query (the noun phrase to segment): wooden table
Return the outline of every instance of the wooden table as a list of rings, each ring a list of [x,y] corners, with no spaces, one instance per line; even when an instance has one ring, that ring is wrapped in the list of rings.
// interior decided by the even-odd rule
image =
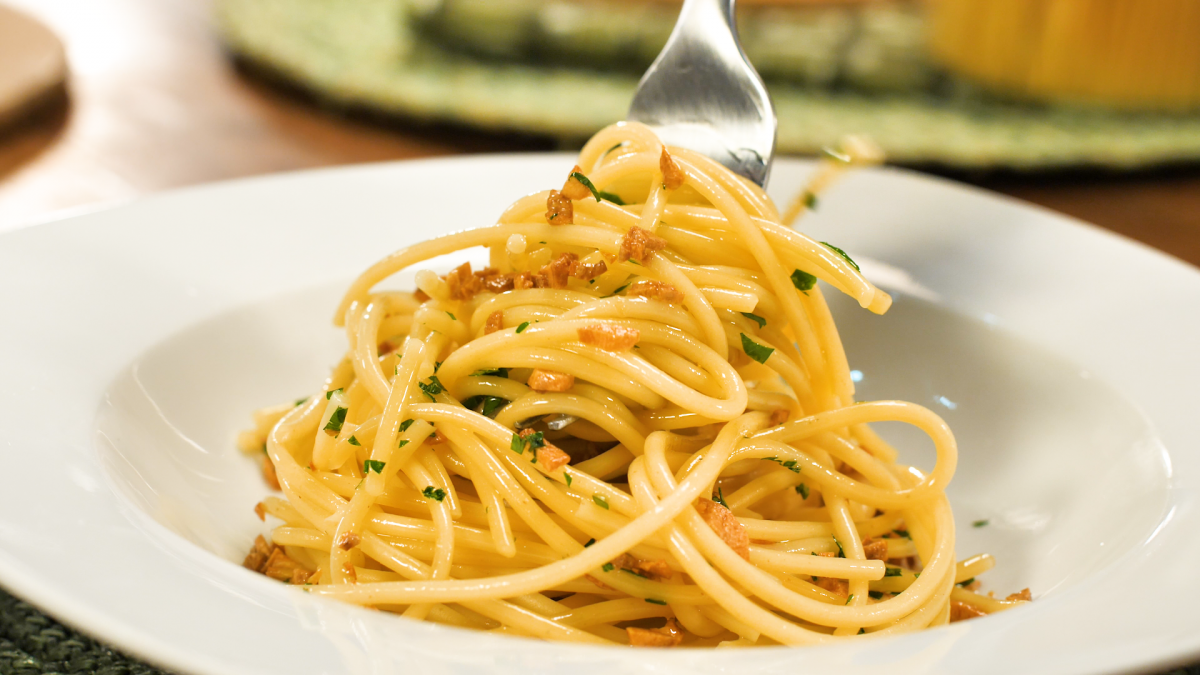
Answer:
[[[43,219],[61,210],[117,201],[164,188],[277,171],[341,164],[470,152],[551,150],[551,142],[533,138],[484,134],[462,129],[354,119],[318,108],[302,95],[239,70],[224,53],[210,23],[207,0],[3,0],[45,20],[66,42],[73,71],[69,100],[0,135],[0,230]],[[1049,176],[956,176],[1093,222],[1200,265],[1200,168],[1132,175],[1064,174]]]

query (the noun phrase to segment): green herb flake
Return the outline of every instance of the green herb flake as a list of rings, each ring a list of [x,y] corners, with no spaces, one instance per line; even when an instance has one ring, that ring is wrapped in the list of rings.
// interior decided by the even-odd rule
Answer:
[[[617,288],[611,293],[602,297],[606,298],[616,296],[626,290],[631,284],[627,282]]]
[[[810,191],[805,191],[803,198],[803,202],[806,208],[810,210],[816,210],[818,202],[818,198],[816,194]]]
[[[524,450],[524,442],[519,435],[514,433],[510,443],[510,449],[517,454],[523,454]]]
[[[973,577],[960,582],[958,582],[957,585],[964,588],[970,585],[975,582],[975,578]]]
[[[428,499],[435,500],[439,502],[443,501],[447,494],[445,490],[440,488],[436,488],[431,485],[424,488],[422,491],[423,496]]]
[[[456,316],[452,313],[448,311],[446,311],[446,313],[452,320],[457,321],[457,320]]]
[[[441,393],[444,389],[436,375],[432,375],[429,379],[429,383],[419,382],[418,384],[419,388],[429,397],[431,401],[436,401],[436,395]]]
[[[400,424],[399,429],[400,432],[404,432],[414,423],[414,419],[406,419]]]
[[[491,418],[501,408],[507,404],[507,400],[502,398],[489,396],[484,398],[483,403],[482,414],[487,417]]]
[[[307,402],[308,398],[309,397],[305,397],[305,398],[296,399],[295,402],[295,406],[299,406]]]
[[[571,486],[573,481],[573,477],[569,474],[565,472],[564,473],[564,479],[567,486],[569,487]]]
[[[597,542],[595,538],[590,538],[584,545],[585,548],[589,547]]]
[[[441,366],[443,362],[439,361],[435,362],[434,372],[435,374],[439,371]]]
[[[668,604],[663,600],[652,598],[645,598],[645,602],[657,605],[662,605],[664,606]]]
[[[794,286],[805,294],[815,286],[817,279],[814,275],[809,274],[799,269],[795,269],[791,275],[791,280]]]
[[[398,449],[403,448],[407,445],[408,445],[410,441],[405,439],[401,439],[398,444]]]
[[[526,322],[523,322],[517,327],[515,332],[518,334],[522,333],[525,330],[531,325],[527,320]]]
[[[483,376],[506,377],[508,376],[508,368],[496,368],[498,369],[480,370],[472,373],[472,376]]]
[[[777,463],[795,473],[800,473],[801,468],[796,460],[780,460],[778,457],[772,456],[763,459]],[[807,487],[803,493],[801,494],[807,493]],[[798,488],[796,492],[801,492]]]
[[[620,196],[614,193],[600,190],[595,193],[600,199],[611,202],[619,206],[627,205]]]
[[[543,432],[539,431],[525,437],[523,441],[535,451],[545,445],[544,436]]]
[[[903,576],[903,572],[901,568],[895,567],[887,567],[885,570],[885,577],[894,577]]]
[[[614,570],[614,566],[611,562],[609,563],[605,563],[602,567],[601,569],[605,572],[610,572]]]
[[[802,483],[799,485],[795,486],[795,491],[802,496],[803,499],[809,499],[810,491],[806,484]]]
[[[855,596],[854,594],[850,594],[847,599],[846,603],[844,604],[848,605],[852,602]]]
[[[760,316],[747,312],[742,312],[741,315],[757,323],[761,330],[767,324],[766,319]]]
[[[842,249],[827,242],[820,242],[825,246],[837,253],[842,257],[857,271],[861,271],[859,265]]]
[[[364,474],[368,474],[372,471],[381,475],[386,463],[383,461],[369,459],[364,461],[364,469],[363,467]]]
[[[575,171],[570,174],[570,177],[578,181],[586,187],[590,191],[597,202],[601,201],[601,195],[599,190],[595,186],[590,179],[581,172]]]
[[[838,557],[841,558],[845,558],[844,550],[842,545],[839,540],[835,537],[832,538],[837,547],[839,552]]]
[[[718,487],[717,494],[713,497],[713,501],[728,509],[729,507],[725,500],[723,496],[723,488]]]
[[[868,594],[871,599],[879,600],[883,598],[883,593],[878,591],[869,591]]]
[[[323,430],[331,435],[335,435],[340,432],[345,421],[347,412],[347,408],[338,406],[331,415]]]
[[[750,338],[746,334],[742,333],[741,338],[743,349],[747,355],[757,362],[764,364],[775,350],[760,344]]]
[[[986,526],[989,524],[989,520],[985,519],[983,520],[977,520],[972,523],[973,528],[981,528]]]
[[[606,510],[610,509],[608,502],[602,496],[598,495],[593,495],[592,498],[595,504]]]
[[[892,532],[900,537],[902,537],[911,540],[912,538],[908,530],[897,529]]]
[[[357,440],[356,436],[352,435],[348,440],[349,445],[355,446],[357,447],[361,447],[361,443]]]
[[[866,632],[864,628],[860,628],[858,633],[856,634],[858,635],[862,635]]]
[[[333,390],[327,391],[325,394],[325,399],[330,400],[333,394],[342,392],[344,388],[338,388]]]

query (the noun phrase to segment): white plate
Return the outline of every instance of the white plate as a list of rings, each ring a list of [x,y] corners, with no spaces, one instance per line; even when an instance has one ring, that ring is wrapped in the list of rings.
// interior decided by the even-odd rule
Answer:
[[[993,551],[1000,565],[986,580],[998,592],[1031,586],[1037,601],[1012,612],[907,636],[806,649],[769,648],[733,651],[595,649],[462,632],[313,598],[235,565],[260,527],[250,508],[264,491],[253,464],[232,446],[251,409],[311,392],[338,354],[341,337],[327,322],[338,292],[360,269],[402,244],[464,226],[489,224],[513,198],[560,181],[572,158],[552,155],[455,159],[379,165],[270,177],[191,189],[0,236],[0,583],[56,616],[133,654],[185,673],[537,673],[571,669],[582,675],[645,672],[1029,673],[1106,673],[1160,668],[1200,656],[1200,546],[1198,414],[1200,407],[1200,272],[1154,251],[1044,211],[953,184],[891,169],[858,173],[828,196],[804,228],[864,259],[866,274],[898,294],[894,312],[880,319],[840,302],[836,308],[853,366],[862,372],[861,396],[914,399],[943,413],[959,436],[963,461],[950,491],[959,527],[959,554]],[[772,187],[777,197],[790,194],[812,166],[786,160],[777,167]],[[905,456],[924,462],[919,444]]]

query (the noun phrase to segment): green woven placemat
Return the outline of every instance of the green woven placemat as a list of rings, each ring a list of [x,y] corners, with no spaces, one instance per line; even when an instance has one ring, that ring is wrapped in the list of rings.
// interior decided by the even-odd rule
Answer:
[[[364,107],[413,119],[446,120],[480,128],[542,133],[577,142],[605,125],[623,117],[638,77],[626,70],[541,66],[526,62],[478,58],[442,47],[415,29],[409,0],[217,0],[215,5],[220,26],[231,50],[304,86],[335,106]],[[1200,161],[1200,115],[1123,114],[1074,108],[1025,105],[998,101],[953,87],[915,93],[873,93],[808,87],[786,82],[770,82],[780,121],[778,142],[782,153],[813,153],[851,132],[874,136],[895,162],[930,163],[966,168],[1039,168],[1088,166],[1127,168]]]
[[[95,641],[65,627],[32,606],[11,596],[0,589],[0,675],[60,675],[77,674],[112,675],[168,675],[163,671],[123,656]],[[1200,665],[1175,670],[1165,675],[1200,675]]]

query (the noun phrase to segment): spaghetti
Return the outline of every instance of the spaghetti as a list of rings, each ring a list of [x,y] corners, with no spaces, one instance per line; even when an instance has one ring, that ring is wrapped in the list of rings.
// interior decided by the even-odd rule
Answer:
[[[767,196],[703,155],[663,145],[646,127],[626,122],[602,130],[585,146],[564,187],[517,200],[493,226],[451,234],[402,249],[372,266],[353,283],[336,313],[350,346],[320,392],[303,401],[257,412],[255,429],[241,435],[243,449],[265,451],[265,471],[284,496],[267,498],[256,510],[283,522],[247,556],[247,566],[317,594],[444,624],[555,640],[642,645],[817,644],[856,635],[910,631],[1013,606],[1023,598],[995,599],[961,587],[994,564],[986,555],[955,563],[953,521],[944,490],[955,470],[956,442],[943,420],[919,405],[897,401],[855,402],[846,358],[817,279],[882,314],[891,298],[868,282],[847,254],[786,227]],[[933,439],[938,461],[928,474],[896,462],[897,453],[868,427],[881,420],[912,424]],[[474,272],[468,263],[441,277],[427,269],[417,273],[417,293],[375,290],[384,279],[436,257],[480,246],[488,250],[489,267]]]

